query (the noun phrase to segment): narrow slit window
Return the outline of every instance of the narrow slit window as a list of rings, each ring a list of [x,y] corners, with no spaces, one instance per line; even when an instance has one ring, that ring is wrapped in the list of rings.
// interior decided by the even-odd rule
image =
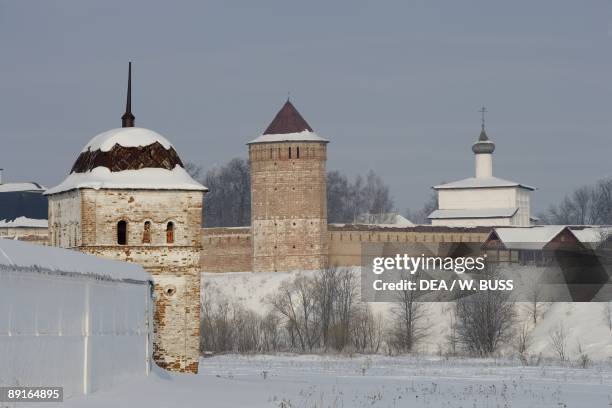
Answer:
[[[292,149],[290,146],[288,149],[288,156],[290,160],[292,157]]]
[[[143,235],[142,239],[142,243],[151,243],[151,223],[150,221],[146,221],[144,224]]]
[[[124,220],[122,220],[117,223],[117,241],[118,245],[126,245],[127,243],[127,222]]]
[[[299,159],[300,157],[300,147],[298,147],[300,146],[296,147],[296,158]]]
[[[168,222],[166,230],[166,235],[167,243],[174,243],[174,226],[173,222]]]

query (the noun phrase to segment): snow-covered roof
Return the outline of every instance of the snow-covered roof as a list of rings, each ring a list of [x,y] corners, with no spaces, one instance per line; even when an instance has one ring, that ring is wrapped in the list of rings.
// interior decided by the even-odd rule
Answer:
[[[34,219],[21,216],[11,220],[0,220],[0,228],[10,228],[23,227],[44,228],[48,228],[48,219]]]
[[[14,240],[0,239],[0,265],[12,267],[37,267],[57,271],[87,275],[94,275],[110,279],[122,280],[151,281],[151,276],[141,266],[136,264],[105,259],[71,250],[28,243]]]
[[[374,225],[382,227],[390,227],[403,228],[408,227],[416,225],[406,218],[399,214],[395,213],[387,213],[377,214],[365,213],[357,216],[355,220],[355,224]]]
[[[97,135],[83,148],[82,152],[99,150],[104,151],[110,151],[116,144],[125,147],[142,147],[150,145],[156,142],[160,143],[166,150],[174,146],[163,136],[152,130],[136,127],[126,127],[124,128],[117,128],[106,131]]]
[[[177,165],[173,170],[168,170],[161,168],[145,168],[137,170],[127,170],[112,172],[107,167],[97,167],[90,171],[83,173],[72,173],[59,185],[45,191],[45,195],[49,195],[81,188],[104,189],[135,189],[158,190],[181,190],[208,191],[208,189],[193,179],[181,166]]]
[[[453,219],[476,218],[508,218],[513,216],[519,209],[515,207],[510,208],[494,208],[472,209],[441,209],[435,210],[427,217],[430,219]]]
[[[300,141],[309,142],[323,142],[327,144],[328,140],[322,138],[317,135],[291,102],[287,100],[266,129],[261,135],[246,144],[263,143],[286,142],[296,142]]]
[[[495,177],[472,177],[453,182],[437,185],[432,188],[437,190],[442,189],[459,189],[482,188],[514,187],[518,187],[530,190],[535,190],[535,187],[530,186],[507,180]]]
[[[604,240],[609,236],[612,235],[612,227],[606,226],[592,226],[594,227],[576,228],[570,228],[570,230],[579,241],[586,246],[594,248],[598,246]]]
[[[20,183],[8,183],[0,184],[0,193],[9,192],[37,191],[44,191],[45,187],[37,183],[33,182],[24,182]]]
[[[562,225],[549,225],[545,226],[519,227],[502,227],[494,228],[491,234],[495,233],[507,249],[540,250],[567,226]]]
[[[321,142],[328,143],[329,141],[319,136],[315,133],[311,131],[305,130],[300,132],[295,133],[275,134],[263,134],[247,143],[248,144],[263,143],[286,142],[296,142],[300,141],[313,142]]]

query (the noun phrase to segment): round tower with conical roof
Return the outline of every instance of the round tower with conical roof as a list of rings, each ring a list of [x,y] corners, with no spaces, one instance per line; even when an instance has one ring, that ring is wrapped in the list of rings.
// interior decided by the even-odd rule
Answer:
[[[46,191],[49,199],[49,231],[50,245],[79,250],[93,255],[141,264],[153,276],[155,305],[154,315],[153,358],[159,366],[173,371],[198,372],[199,355],[200,270],[201,236],[203,194],[208,190],[190,177],[172,144],[164,137],[154,131],[134,126],[134,116],[131,111],[131,82],[130,78],[126,110],[122,117],[122,127],[103,132],[92,139],[81,152],[65,180],[60,184]]]
[[[251,177],[251,217],[254,272],[308,270],[320,269],[327,266],[328,259],[326,191],[326,149],[328,141],[318,136],[288,99],[263,134],[248,143]]]

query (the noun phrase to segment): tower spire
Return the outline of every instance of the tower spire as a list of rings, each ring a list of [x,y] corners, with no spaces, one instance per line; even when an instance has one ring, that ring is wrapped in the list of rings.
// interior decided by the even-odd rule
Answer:
[[[122,122],[122,127],[134,127],[135,118],[131,111],[131,62],[129,62],[128,75],[127,100],[126,98],[126,109],[125,113],[121,116]]]
[[[481,114],[481,129],[484,130],[485,128],[485,115],[487,112],[486,108],[487,107],[483,106],[482,107],[478,112],[482,113]]]

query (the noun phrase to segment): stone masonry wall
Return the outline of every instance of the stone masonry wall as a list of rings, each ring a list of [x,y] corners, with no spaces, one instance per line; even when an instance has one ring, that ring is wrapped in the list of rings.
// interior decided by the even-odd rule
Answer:
[[[83,189],[77,195],[81,216],[79,244],[77,249],[90,254],[140,264],[153,275],[155,284],[155,317],[153,357],[157,364],[170,370],[192,372],[198,372],[199,350],[200,279],[199,266],[201,250],[202,192],[150,190],[103,190]],[[57,219],[60,226],[65,213],[56,213],[55,200],[64,199],[65,192],[50,197],[50,218]],[[117,223],[122,220],[127,222],[127,245],[117,245]],[[174,242],[168,244],[166,230],[169,221],[174,224]],[[144,224],[150,222],[150,243],[143,242]]]
[[[202,228],[202,252],[200,260],[200,270],[204,272],[239,272],[252,271],[252,247],[250,227],[234,227],[230,228]]]
[[[251,211],[253,250],[253,272],[321,269],[327,265],[328,257],[326,195],[326,144],[318,142],[268,143],[253,144],[249,146],[249,155],[251,167]]]

